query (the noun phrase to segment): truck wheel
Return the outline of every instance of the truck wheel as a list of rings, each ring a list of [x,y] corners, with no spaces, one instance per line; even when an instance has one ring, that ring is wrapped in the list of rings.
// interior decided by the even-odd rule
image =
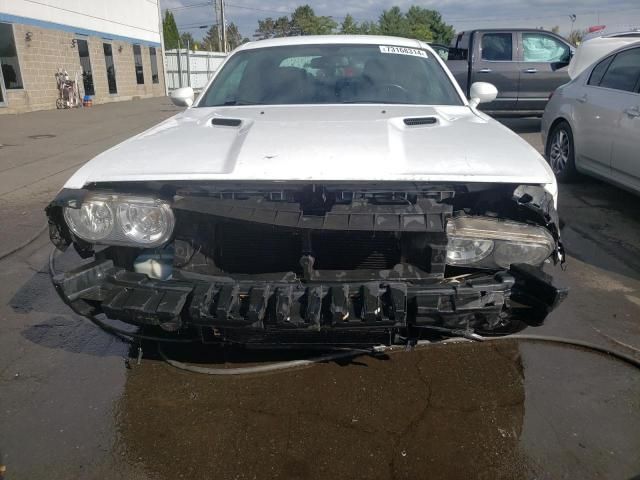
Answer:
[[[558,181],[562,183],[568,183],[574,180],[577,176],[577,172],[575,167],[574,142],[571,128],[566,121],[560,121],[552,130],[550,134],[546,150],[546,158],[554,173]]]

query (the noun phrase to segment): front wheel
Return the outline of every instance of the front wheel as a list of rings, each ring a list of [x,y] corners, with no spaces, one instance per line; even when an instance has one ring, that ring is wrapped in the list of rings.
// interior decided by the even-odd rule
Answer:
[[[567,183],[575,179],[577,175],[575,164],[575,157],[574,142],[571,128],[567,122],[561,120],[551,131],[546,151],[547,160],[553,171],[558,181],[562,183]]]

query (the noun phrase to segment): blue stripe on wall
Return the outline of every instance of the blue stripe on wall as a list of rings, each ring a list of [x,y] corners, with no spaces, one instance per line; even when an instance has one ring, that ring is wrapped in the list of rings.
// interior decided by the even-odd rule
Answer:
[[[156,47],[160,47],[160,43],[129,37],[116,35],[104,32],[84,29],[67,25],[7,14],[0,12],[0,22],[12,23],[30,25],[43,28],[59,30],[71,33],[82,35],[97,37],[107,40],[116,41],[120,41]]]

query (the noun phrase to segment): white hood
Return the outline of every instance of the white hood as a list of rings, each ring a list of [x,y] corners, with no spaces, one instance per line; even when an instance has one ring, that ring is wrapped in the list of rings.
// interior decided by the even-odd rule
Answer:
[[[517,135],[495,121],[473,113],[469,107],[440,107],[361,105],[330,105],[308,106],[288,106],[191,108],[99,155],[76,172],[66,184],[66,188],[81,188],[91,182],[108,182],[164,180],[367,181],[421,181],[526,183],[547,184],[555,183],[554,175],[539,153]],[[436,117],[436,125],[405,126],[405,117]],[[211,120],[220,117],[242,120],[240,127],[212,125]]]

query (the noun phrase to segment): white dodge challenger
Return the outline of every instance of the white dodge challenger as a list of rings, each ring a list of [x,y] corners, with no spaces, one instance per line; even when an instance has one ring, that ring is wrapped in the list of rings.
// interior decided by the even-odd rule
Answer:
[[[190,87],[174,91],[172,101],[188,109],[97,156],[77,171],[47,208],[51,240],[60,251],[72,245],[84,260],[76,268],[54,275],[55,288],[68,305],[82,315],[123,321],[166,336],[261,345],[321,344],[325,345],[391,343],[417,338],[429,330],[509,333],[525,325],[538,324],[567,295],[541,267],[564,261],[556,208],[557,183],[545,159],[515,134],[476,109],[477,104],[494,99],[497,92],[491,84],[475,83],[468,101],[439,56],[426,43],[402,38],[369,36],[288,37],[249,43],[233,51],[196,100]]]

